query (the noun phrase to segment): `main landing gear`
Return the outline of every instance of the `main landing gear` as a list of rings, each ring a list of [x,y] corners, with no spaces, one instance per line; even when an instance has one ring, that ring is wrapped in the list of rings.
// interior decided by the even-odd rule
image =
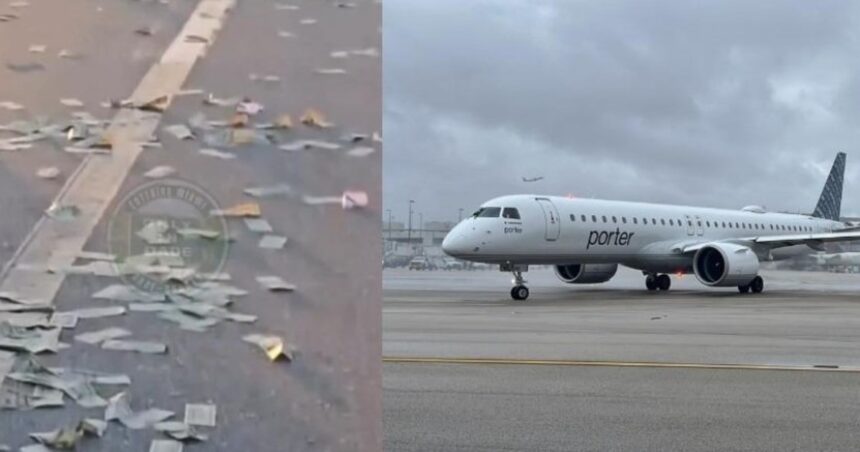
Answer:
[[[738,286],[739,292],[743,294],[751,292],[754,293],[761,293],[763,290],[763,280],[760,276],[756,276],[750,283],[746,285],[742,285]]]
[[[662,291],[668,291],[671,285],[671,281],[670,277],[666,274],[648,274],[645,281],[646,287],[649,291],[661,290]]]

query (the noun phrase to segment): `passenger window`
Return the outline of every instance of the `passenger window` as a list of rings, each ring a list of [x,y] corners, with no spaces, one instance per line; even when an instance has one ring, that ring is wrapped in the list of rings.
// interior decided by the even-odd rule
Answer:
[[[570,219],[573,223],[574,222],[576,221],[575,216],[576,215],[572,214],[570,215]]]
[[[607,223],[607,218],[606,216],[602,216],[602,219],[603,223]]]
[[[657,223],[655,218],[652,218],[652,224],[654,225],[658,224]]]
[[[597,223],[597,219],[596,215],[592,215],[591,217],[593,222],[596,223]]]
[[[613,223],[617,223],[617,218],[614,216],[612,216],[612,221]]]
[[[702,224],[701,220],[698,220],[697,223],[699,227],[702,227]]]
[[[648,223],[647,218],[643,218],[643,225],[647,225]]]
[[[710,222],[708,221],[706,221],[706,227],[710,227]]]
[[[582,214],[581,217],[581,221],[583,222],[587,222],[586,215]]]
[[[628,223],[626,221],[626,217],[622,217],[624,216],[620,217],[622,218],[622,223],[624,224]]]
[[[693,225],[692,221],[690,220],[687,221],[688,225],[688,226],[692,227]]]
[[[669,224],[670,226],[674,226],[674,224],[673,219],[669,219]]]
[[[724,222],[721,223],[723,228],[727,227],[726,226],[726,223]]]
[[[517,209],[515,208],[504,208],[502,214],[503,218],[510,219],[520,219],[520,216]],[[574,215],[571,215],[571,220],[574,220]]]
[[[681,220],[679,219],[678,218],[677,223],[679,227],[683,227],[683,224]]]
[[[736,229],[739,229],[740,228],[740,224],[737,222],[734,223]]]
[[[486,208],[482,208],[479,212],[478,217],[495,218],[499,217],[502,208],[496,207],[488,207]]]
[[[666,219],[661,219],[661,225],[665,226],[666,225],[665,220]]]
[[[638,224],[638,218],[634,217],[633,218],[633,222],[634,224]]]

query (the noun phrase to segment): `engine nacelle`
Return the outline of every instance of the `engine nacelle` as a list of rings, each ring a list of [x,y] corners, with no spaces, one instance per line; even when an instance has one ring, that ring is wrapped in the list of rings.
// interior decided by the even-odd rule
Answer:
[[[558,277],[566,283],[573,284],[589,284],[606,282],[614,276],[618,268],[618,264],[570,264],[568,265],[555,265],[555,271]]]
[[[727,243],[714,243],[709,244],[698,250],[693,259],[693,266],[695,275],[702,284],[719,287],[747,285],[757,276],[759,269],[759,259],[750,248],[745,246]]]

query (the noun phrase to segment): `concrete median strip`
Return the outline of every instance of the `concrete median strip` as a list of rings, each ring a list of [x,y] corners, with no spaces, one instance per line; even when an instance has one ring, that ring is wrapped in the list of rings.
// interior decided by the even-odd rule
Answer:
[[[836,372],[860,372],[860,367],[843,367],[832,365],[782,365],[760,364],[718,363],[689,363],[655,362],[609,361],[546,359],[510,358],[456,357],[401,357],[389,356],[383,358],[383,363],[394,364],[449,364],[472,365],[510,365],[533,366],[575,366],[649,368],[723,370],[759,370],[782,371],[813,371]]]

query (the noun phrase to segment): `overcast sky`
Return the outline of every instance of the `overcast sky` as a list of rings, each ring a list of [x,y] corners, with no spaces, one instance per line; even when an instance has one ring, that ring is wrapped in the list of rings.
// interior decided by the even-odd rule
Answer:
[[[409,198],[426,219],[456,220],[458,207],[468,213],[487,199],[504,194],[533,193],[735,208],[755,203],[773,210],[812,211],[837,150],[848,152],[842,214],[860,214],[860,3],[839,1],[691,1],[387,0],[384,9],[384,204],[400,222],[406,219]],[[524,184],[523,177],[545,176],[545,181]]]

